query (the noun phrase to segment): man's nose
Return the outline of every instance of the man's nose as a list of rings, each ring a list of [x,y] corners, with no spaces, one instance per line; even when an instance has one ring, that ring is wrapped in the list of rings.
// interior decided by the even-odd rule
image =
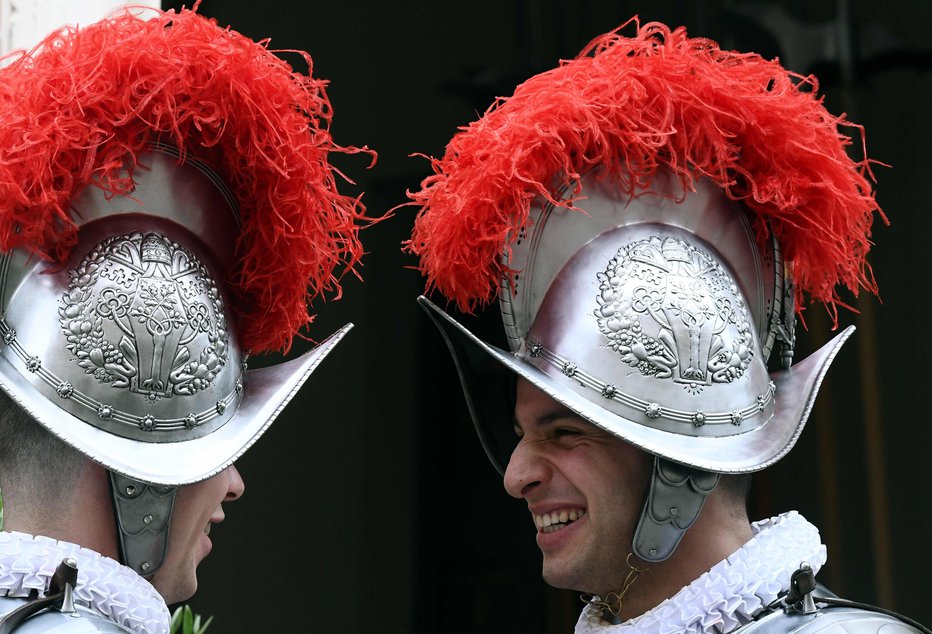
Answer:
[[[224,501],[233,501],[239,498],[243,495],[245,488],[245,484],[239,472],[235,466],[231,465],[224,472],[224,473],[228,480],[228,489]]]
[[[531,443],[522,440],[517,446],[511,456],[505,471],[504,484],[506,491],[515,498],[525,498],[535,489],[549,478],[550,469],[545,457],[541,455],[540,448]]]

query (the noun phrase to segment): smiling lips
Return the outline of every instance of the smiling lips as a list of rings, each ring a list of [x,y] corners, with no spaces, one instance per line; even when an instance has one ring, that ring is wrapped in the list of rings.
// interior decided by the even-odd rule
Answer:
[[[582,508],[576,508],[572,509],[565,509],[540,515],[532,514],[535,524],[540,532],[547,533],[551,533],[564,528],[586,514],[586,509]]]

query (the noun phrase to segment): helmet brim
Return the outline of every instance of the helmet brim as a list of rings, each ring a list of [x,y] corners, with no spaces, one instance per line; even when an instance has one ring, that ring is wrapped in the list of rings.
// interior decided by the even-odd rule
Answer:
[[[62,409],[34,388],[31,382],[4,356],[0,355],[0,386],[22,409],[51,433],[109,470],[145,482],[169,486],[180,486],[205,480],[228,467],[262,436],[318,366],[353,326],[348,323],[311,350],[292,360],[272,366],[245,371],[244,392],[236,412],[223,426],[200,438],[175,442],[146,442],[120,437],[88,424]]]
[[[500,375],[489,371],[488,360],[496,361],[498,368],[527,381],[584,419],[644,451],[695,468],[718,473],[748,473],[763,469],[777,461],[792,449],[799,437],[811,411],[822,380],[840,348],[853,332],[855,326],[848,326],[820,349],[790,368],[769,374],[775,385],[775,410],[771,419],[757,428],[727,436],[699,437],[660,430],[629,420],[596,405],[523,359],[481,340],[427,298],[422,296],[417,300],[441,332],[453,356],[471,415],[484,448],[494,466],[503,474],[509,455],[509,444],[504,434],[513,435],[513,412],[501,407],[504,385]]]

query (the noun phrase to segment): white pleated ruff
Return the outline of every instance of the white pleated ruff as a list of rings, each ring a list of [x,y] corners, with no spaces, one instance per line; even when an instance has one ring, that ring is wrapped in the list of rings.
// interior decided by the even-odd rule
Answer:
[[[0,532],[0,595],[12,597],[27,597],[31,589],[37,589],[42,597],[45,593],[50,579],[63,559],[69,557],[76,560],[78,568],[78,581],[75,591],[75,600],[137,634],[164,634],[169,631],[170,615],[165,602],[152,585],[128,567],[88,549],[67,542],[15,532]]]
[[[741,548],[665,601],[638,617],[617,625],[601,624],[599,610],[589,604],[584,608],[575,628],[575,634],[624,634],[725,633],[749,622],[755,615],[789,589],[791,576],[805,560],[816,574],[826,561],[826,548],[821,542],[818,530],[797,512],[792,511],[752,524],[754,536]]]

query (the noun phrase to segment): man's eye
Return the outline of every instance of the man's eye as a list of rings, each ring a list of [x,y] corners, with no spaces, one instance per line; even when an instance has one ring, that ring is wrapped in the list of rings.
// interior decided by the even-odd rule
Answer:
[[[581,434],[579,430],[571,428],[558,428],[554,430],[554,435],[557,437],[577,436]]]

